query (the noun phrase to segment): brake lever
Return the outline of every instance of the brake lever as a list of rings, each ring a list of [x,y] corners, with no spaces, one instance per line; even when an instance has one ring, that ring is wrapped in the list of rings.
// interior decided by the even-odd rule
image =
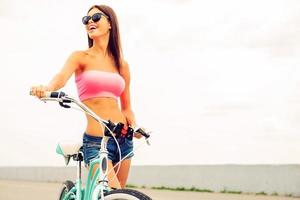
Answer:
[[[71,108],[71,106],[66,104],[63,103],[65,102],[59,102],[59,105],[65,108]]]
[[[151,146],[149,145],[151,145],[148,138],[145,138],[147,145]]]
[[[63,98],[66,96],[63,96],[59,98],[61,101],[59,101],[59,105],[65,108],[71,108],[71,106],[69,105],[67,105],[67,103],[71,103],[71,100],[69,99]]]
[[[141,134],[143,136],[144,136],[145,139],[147,144],[150,146],[150,144],[149,140],[150,134],[152,132],[145,132],[141,127],[137,127],[139,128],[136,128],[134,132]]]
[[[146,140],[146,143],[150,146],[151,145],[149,140],[150,134],[151,136],[152,131],[150,131],[147,133],[148,137],[144,139]]]

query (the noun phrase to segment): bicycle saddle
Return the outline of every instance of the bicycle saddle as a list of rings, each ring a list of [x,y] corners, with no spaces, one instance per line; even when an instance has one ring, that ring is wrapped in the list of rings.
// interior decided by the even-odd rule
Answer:
[[[66,156],[71,156],[78,153],[80,149],[82,146],[82,142],[66,141],[62,141],[64,142],[59,142],[56,149],[56,152],[61,155]]]
[[[80,149],[82,146],[82,140],[81,142],[67,141],[62,141],[64,142],[59,142],[56,148],[56,153],[60,154],[60,155],[64,156],[66,165],[68,165],[70,158],[74,155],[78,154]]]

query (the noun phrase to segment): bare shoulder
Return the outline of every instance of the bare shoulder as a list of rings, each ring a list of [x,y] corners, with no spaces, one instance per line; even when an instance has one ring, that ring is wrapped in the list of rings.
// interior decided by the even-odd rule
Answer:
[[[127,61],[123,59],[122,58],[121,63],[122,67],[126,67],[129,68],[129,65]]]
[[[83,58],[86,54],[86,52],[82,50],[76,50],[78,51],[73,51],[70,56],[70,58],[74,59],[78,59],[79,60]]]
[[[88,55],[87,54],[84,50],[76,50],[78,51],[73,51],[69,57],[69,61],[70,59],[73,63],[77,63],[78,67],[78,69],[82,69],[82,66],[84,66],[86,62],[87,59],[86,59]]]
[[[123,59],[122,58],[120,65],[121,63],[120,69],[120,73],[123,74],[128,74],[129,72],[129,65],[127,61]]]
[[[120,65],[121,63],[120,70],[120,75],[124,78],[127,83],[129,83],[130,79],[130,75],[129,66],[126,60],[122,59]]]
[[[65,66],[69,67],[68,66],[71,68],[75,68],[73,69],[76,73],[81,71],[84,65],[85,61],[85,56],[86,56],[84,51],[78,50],[77,51],[73,51],[70,55],[65,65]]]

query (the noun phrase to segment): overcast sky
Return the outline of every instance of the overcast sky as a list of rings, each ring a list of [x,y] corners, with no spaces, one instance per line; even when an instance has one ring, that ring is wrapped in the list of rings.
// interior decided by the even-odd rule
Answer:
[[[44,103],[28,95],[30,87],[37,84],[46,84],[61,68],[69,55],[76,50],[83,50],[87,48],[87,38],[81,19],[92,4],[108,4],[115,10],[119,19],[124,55],[130,66],[132,77],[131,91],[133,107],[138,123],[153,131],[150,147],[142,141],[135,141],[137,149],[132,163],[139,165],[190,164],[222,164],[226,163],[245,164],[265,164],[300,163],[300,40],[300,2],[296,0],[257,0],[247,1],[229,0],[225,1],[219,0],[206,1],[192,0],[139,1],[135,0],[119,1],[95,1],[39,0],[18,1],[0,0],[0,21],[1,25],[0,40],[1,74],[0,82],[1,94],[0,153],[0,166],[29,166],[33,165],[50,166],[64,165],[63,159],[55,153],[56,144],[62,140],[81,140],[86,124],[84,115],[76,110],[63,109],[55,103]],[[71,96],[78,97],[73,76],[63,90]]]

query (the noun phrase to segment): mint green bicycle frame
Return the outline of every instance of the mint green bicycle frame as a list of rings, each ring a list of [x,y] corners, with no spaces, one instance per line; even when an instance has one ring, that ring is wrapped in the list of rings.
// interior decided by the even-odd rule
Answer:
[[[75,186],[64,196],[63,200],[68,200],[71,198],[77,200],[99,200],[99,195],[102,199],[104,193],[111,190],[108,184],[108,180],[107,176],[108,172],[108,152],[106,147],[109,137],[104,135],[101,143],[101,147],[99,153],[99,158],[91,161],[85,188],[82,187],[81,168],[81,162],[79,158],[77,168],[77,176]],[[65,95],[64,99],[76,104],[78,106],[87,114],[94,118],[98,122],[104,126],[107,126],[103,123],[107,121],[102,119],[82,103],[71,97]],[[57,101],[61,102],[62,100],[59,98],[41,98],[42,101]],[[92,170],[96,164],[100,164],[96,171],[92,178]],[[82,154],[82,151],[77,154]]]
[[[75,187],[74,187],[64,196],[63,200],[69,200],[70,198],[78,200],[98,200],[99,197],[101,193],[101,191],[106,192],[110,191],[110,189],[108,185],[107,174],[108,169],[107,166],[107,157],[108,153],[107,151],[106,153],[104,149],[100,151],[100,158],[96,159],[93,160],[90,164],[90,166],[87,179],[85,188],[82,187],[81,168],[81,161],[78,161],[77,170],[77,177],[75,183]],[[93,177],[92,176],[92,170],[96,164],[99,164],[99,167],[97,168],[95,173]],[[100,166],[101,167],[105,168],[100,170]],[[104,163],[104,165],[100,164]]]

